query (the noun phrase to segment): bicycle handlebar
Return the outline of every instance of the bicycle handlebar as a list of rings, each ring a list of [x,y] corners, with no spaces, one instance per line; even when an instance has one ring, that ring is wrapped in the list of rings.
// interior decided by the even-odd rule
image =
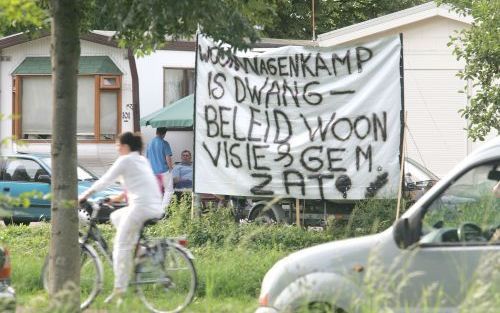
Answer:
[[[100,199],[96,201],[94,201],[89,199],[83,200],[80,204],[81,207],[85,208],[86,206],[91,208],[91,220],[97,220],[98,215],[103,206],[107,206],[107,207],[112,210],[116,209],[111,205],[110,206],[111,201],[110,198],[106,197],[107,198]]]

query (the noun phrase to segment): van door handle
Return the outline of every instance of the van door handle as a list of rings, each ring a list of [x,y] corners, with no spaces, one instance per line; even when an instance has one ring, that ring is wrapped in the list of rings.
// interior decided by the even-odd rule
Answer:
[[[3,190],[5,192],[10,192],[10,188],[8,187],[4,187]]]

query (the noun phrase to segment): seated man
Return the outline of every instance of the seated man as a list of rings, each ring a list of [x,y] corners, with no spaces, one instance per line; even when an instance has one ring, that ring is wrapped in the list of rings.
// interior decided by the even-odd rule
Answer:
[[[193,172],[191,160],[191,153],[188,149],[181,152],[181,163],[175,165],[172,174],[174,185],[174,189],[185,189],[192,188]]]

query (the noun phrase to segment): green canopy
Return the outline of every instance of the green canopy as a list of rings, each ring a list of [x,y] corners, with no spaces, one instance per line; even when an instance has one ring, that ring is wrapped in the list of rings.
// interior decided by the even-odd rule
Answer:
[[[172,103],[167,106],[144,117],[140,119],[140,126],[146,126],[150,125],[154,128],[162,127],[166,127],[169,129],[192,129],[193,125],[194,96],[194,95],[191,94]]]

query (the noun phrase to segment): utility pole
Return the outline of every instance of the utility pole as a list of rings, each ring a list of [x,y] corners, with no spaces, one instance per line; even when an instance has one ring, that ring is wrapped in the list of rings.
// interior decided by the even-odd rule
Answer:
[[[316,40],[315,29],[315,0],[312,0],[312,40],[314,41]]]

